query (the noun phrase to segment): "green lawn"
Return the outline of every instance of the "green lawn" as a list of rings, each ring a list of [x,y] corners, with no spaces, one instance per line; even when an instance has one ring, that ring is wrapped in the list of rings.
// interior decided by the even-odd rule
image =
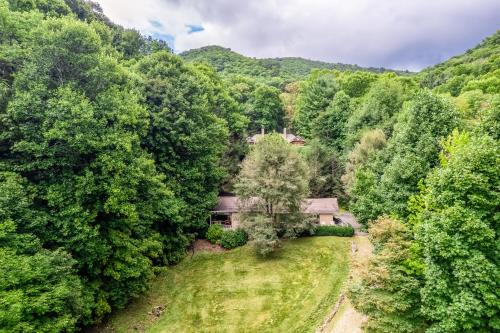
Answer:
[[[283,248],[270,258],[262,259],[256,257],[250,245],[223,253],[198,252],[191,260],[189,256],[179,264],[171,268],[154,280],[149,293],[113,316],[101,331],[114,332],[132,332],[137,331],[158,332],[312,332],[320,324],[339,295],[340,289],[348,274],[348,254],[350,238],[328,237],[310,237],[284,242]],[[166,305],[166,310],[159,318],[155,318],[147,313],[156,305]]]

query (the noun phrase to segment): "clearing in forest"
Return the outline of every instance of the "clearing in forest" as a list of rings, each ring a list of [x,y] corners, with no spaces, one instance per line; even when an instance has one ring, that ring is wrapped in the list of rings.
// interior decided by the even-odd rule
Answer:
[[[329,237],[308,237],[283,242],[283,247],[269,258],[262,259],[256,256],[250,245],[226,252],[196,252],[192,258],[188,256],[179,264],[169,269],[154,280],[148,293],[111,317],[105,325],[94,331],[109,332],[274,332],[313,332],[322,321],[338,298],[341,288],[348,276],[349,256],[351,238]]]

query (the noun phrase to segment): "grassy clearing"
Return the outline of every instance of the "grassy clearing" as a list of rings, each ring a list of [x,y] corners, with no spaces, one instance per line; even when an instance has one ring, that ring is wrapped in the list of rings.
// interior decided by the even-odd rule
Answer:
[[[330,237],[311,237],[284,242],[284,247],[269,259],[261,259],[256,257],[251,247],[247,246],[223,253],[199,252],[191,259],[187,258],[158,277],[152,284],[150,292],[110,318],[109,322],[98,331],[111,332],[130,332],[134,331],[163,332],[312,332],[322,321],[337,298],[348,273],[350,238]],[[158,318],[147,314],[156,305],[165,305],[166,311]]]

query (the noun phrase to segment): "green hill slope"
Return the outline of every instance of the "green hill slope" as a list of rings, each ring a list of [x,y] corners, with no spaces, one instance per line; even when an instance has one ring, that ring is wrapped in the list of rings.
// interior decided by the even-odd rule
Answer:
[[[362,70],[374,72],[379,72],[392,71],[384,68],[366,68],[355,65],[338,63],[331,63],[306,59],[297,57],[274,58],[260,59],[247,57],[235,52],[228,48],[224,48],[219,46],[208,46],[200,48],[186,51],[179,55],[189,62],[208,63],[219,72],[230,75],[243,75],[252,77],[258,80],[269,82],[273,80],[285,82],[285,83],[300,80],[306,76],[314,69],[334,69],[342,71],[355,71]]]
[[[458,96],[462,92],[478,89],[486,93],[500,93],[500,30],[484,40],[478,45],[462,54],[451,58],[443,63],[424,69],[419,75],[423,86],[430,88],[434,88],[440,92],[448,92],[454,96]]]

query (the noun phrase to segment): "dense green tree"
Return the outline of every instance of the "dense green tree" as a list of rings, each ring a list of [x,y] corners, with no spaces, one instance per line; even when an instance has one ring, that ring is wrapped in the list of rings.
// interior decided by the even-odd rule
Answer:
[[[307,164],[309,172],[309,186],[311,197],[335,197],[341,200],[345,199],[345,196],[342,184],[340,178],[344,169],[340,155],[337,151],[330,147],[321,143],[318,139],[308,141],[307,145],[301,148],[300,152]]]
[[[321,112],[325,111],[332,101],[339,88],[333,73],[329,71],[314,71],[301,86],[299,94],[297,98],[297,110],[294,115],[293,122],[294,128],[298,134],[306,138],[312,138],[312,128],[314,119],[319,116]]]
[[[228,131],[226,122],[214,113],[225,113],[219,108],[227,106],[212,97],[213,87],[208,77],[198,72],[195,68],[185,65],[179,57],[164,51],[144,58],[137,64],[137,71],[141,75],[140,82],[151,121],[147,136],[143,144],[154,156],[158,168],[165,176],[165,184],[175,192],[182,212],[184,227],[192,231],[203,227],[208,217],[208,211],[216,201],[220,183],[225,175],[220,161],[228,141]]]
[[[31,201],[32,197],[26,189],[26,185],[19,176],[13,173],[1,172],[0,177],[0,327],[0,332],[46,332],[73,331],[85,308],[82,284],[74,269],[76,262],[63,249],[55,249],[51,250],[42,248],[39,240],[31,234],[22,232],[31,221],[44,218],[35,212]]]
[[[64,0],[8,0],[11,11],[26,11],[37,10],[47,15],[52,16],[62,16],[66,15],[70,13],[70,9],[67,5]]]
[[[284,125],[284,118],[285,116],[283,106],[280,97],[280,91],[276,88],[264,85],[259,85],[253,92],[246,110],[246,114],[250,120],[249,131],[251,133],[259,132],[262,127],[269,131],[280,131]]]
[[[364,324],[365,331],[371,333],[415,333],[424,332],[427,327],[427,322],[420,309],[421,302],[419,291],[422,285],[422,278],[423,264],[417,255],[412,233],[406,226],[399,221],[385,217],[381,217],[370,225],[369,236],[374,248],[374,252],[368,263],[367,267],[361,269],[358,277],[350,284],[349,297],[358,310],[369,317],[368,321]]]
[[[500,143],[488,136],[472,136],[455,132],[445,143],[440,166],[429,174],[419,196],[413,200],[414,214],[411,221],[417,225],[417,239],[421,246],[426,266],[425,273],[425,284],[422,289],[422,311],[432,323],[428,333],[447,332],[492,332],[500,330],[500,297],[499,238],[500,176]]]
[[[340,84],[340,87],[349,97],[354,98],[361,97],[366,94],[373,82],[374,82],[378,79],[378,75],[369,72],[359,71],[353,72],[344,72],[340,74],[338,79]]]
[[[374,129],[363,134],[360,141],[355,146],[348,154],[344,173],[341,178],[347,193],[349,194],[354,184],[358,167],[362,167],[367,164],[376,157],[376,154],[386,146],[386,138],[384,132],[379,129]]]
[[[229,142],[226,148],[224,155],[221,160],[221,165],[226,171],[226,176],[221,185],[222,191],[231,192],[235,181],[235,177],[239,172],[241,162],[248,151],[248,142],[247,144],[249,118],[245,114],[244,110],[239,103],[235,101],[231,95],[227,86],[227,82],[222,80],[220,76],[210,67],[206,65],[197,65],[196,67],[199,73],[206,76],[210,83],[209,87],[211,91],[208,96],[215,107],[213,112],[219,117],[225,120],[227,124],[229,132]]]
[[[13,86],[14,93],[6,112],[2,117],[2,127],[9,129],[2,134],[4,168],[16,170],[36,188],[34,200],[42,213],[48,217],[43,220],[33,220],[24,228],[38,237],[44,246],[62,247],[77,260],[76,266],[84,282],[92,317],[99,317],[110,311],[112,306],[123,306],[131,297],[136,296],[146,289],[148,280],[152,273],[152,264],[162,253],[161,239],[151,226],[168,219],[175,211],[175,207],[170,205],[171,193],[166,189],[153,161],[140,147],[140,134],[146,132],[148,121],[146,110],[140,105],[137,97],[127,85],[128,74],[114,59],[106,55],[99,36],[91,26],[68,18],[46,20],[34,31],[33,50],[22,69],[17,73]],[[89,313],[85,313],[85,321],[90,320]]]
[[[351,112],[350,97],[342,91],[338,91],[330,104],[325,111],[321,112],[313,122],[312,134],[326,145],[334,149],[339,152],[343,151],[345,146],[346,132],[346,124]]]
[[[417,94],[399,116],[398,122],[396,123],[393,136],[388,140],[387,147],[378,153],[375,158],[356,172],[350,194],[352,198],[350,207],[355,213],[360,214],[360,219],[364,222],[377,218],[381,213],[394,214],[405,219],[408,214],[407,207],[407,199],[418,191],[418,183],[428,173],[430,169],[437,165],[440,148],[440,141],[448,135],[459,124],[458,115],[455,108],[446,100],[433,94],[427,90],[422,90]]]
[[[309,193],[308,186],[308,173],[306,165],[297,151],[278,134],[269,134],[260,139],[253,147],[243,162],[242,168],[235,187],[235,191],[241,201],[242,209],[247,212],[242,215],[242,225],[251,238],[255,240],[257,251],[264,255],[274,250],[279,244],[279,236],[293,237],[311,228],[311,221],[301,213],[303,201]]]
[[[383,130],[388,135],[390,135],[397,116],[402,107],[403,103],[408,97],[404,87],[398,79],[391,75],[387,75],[371,85],[370,89],[366,95],[363,102],[360,107],[354,110],[349,118],[347,126],[348,136],[348,147],[352,147],[360,138],[363,132],[368,129],[379,128]]]
[[[385,166],[380,181],[379,192],[384,193],[383,197],[384,213],[395,213],[402,217],[407,217],[407,201],[409,197],[417,192],[417,185],[420,179],[423,179],[430,169],[437,165],[440,148],[440,141],[446,137],[459,123],[458,115],[455,107],[446,100],[435,95],[426,90],[418,93],[401,115],[395,127],[393,136],[388,142],[386,156],[391,158]]]

